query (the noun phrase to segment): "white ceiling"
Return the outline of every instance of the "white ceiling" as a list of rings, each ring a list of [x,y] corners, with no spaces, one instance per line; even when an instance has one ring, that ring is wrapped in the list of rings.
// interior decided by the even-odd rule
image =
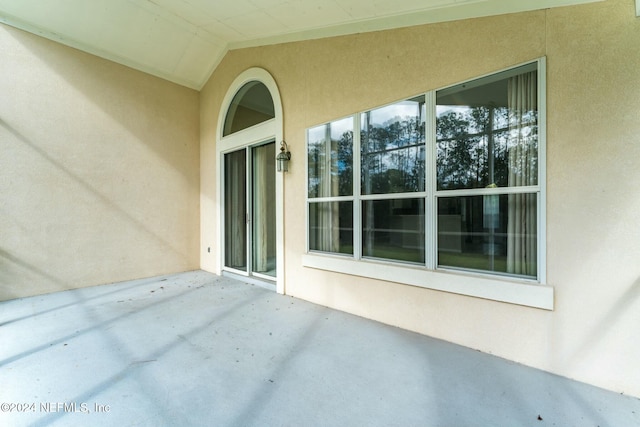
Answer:
[[[228,50],[245,47],[387,29],[407,26],[593,2],[602,0],[0,0],[0,22],[16,27],[194,89],[201,89]]]

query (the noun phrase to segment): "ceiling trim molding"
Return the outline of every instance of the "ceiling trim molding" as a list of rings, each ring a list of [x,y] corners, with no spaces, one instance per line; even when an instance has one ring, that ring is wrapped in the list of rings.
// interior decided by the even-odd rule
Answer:
[[[530,2],[516,2],[512,0],[473,0],[438,8],[434,8],[418,12],[350,22],[350,23],[317,28],[274,36],[228,43],[229,50],[260,46],[325,38],[415,26],[445,22],[532,11],[544,9],[600,2],[606,0],[540,0],[534,4]],[[638,4],[640,0],[635,0]]]

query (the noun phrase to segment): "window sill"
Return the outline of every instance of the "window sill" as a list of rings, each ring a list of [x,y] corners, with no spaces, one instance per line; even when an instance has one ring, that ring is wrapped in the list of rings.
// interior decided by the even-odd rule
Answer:
[[[303,256],[303,267],[330,271],[392,282],[452,293],[509,303],[548,310],[554,310],[554,290],[552,286],[544,285],[522,280],[489,277],[450,271],[432,271],[425,268],[364,260],[357,261],[352,259],[337,256],[314,254],[307,254]]]

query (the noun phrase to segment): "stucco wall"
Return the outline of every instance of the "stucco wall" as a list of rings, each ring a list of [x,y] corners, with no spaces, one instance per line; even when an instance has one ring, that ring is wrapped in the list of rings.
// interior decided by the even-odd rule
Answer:
[[[640,397],[640,340],[636,339],[640,316],[640,240],[638,183],[640,179],[640,20],[636,18],[633,0],[609,0],[595,4],[423,26],[389,31],[230,51],[201,92],[202,268],[218,271],[217,254],[205,250],[216,245],[215,133],[221,101],[234,78],[248,67],[262,67],[271,73],[279,86],[284,111],[284,135],[294,155],[285,182],[285,285],[287,294],[463,345],[620,392]],[[305,224],[305,129],[310,126],[536,58],[547,56],[547,261],[547,283],[555,287],[555,311],[548,311],[318,270],[303,267]]]
[[[0,300],[198,268],[199,218],[199,102],[196,92],[9,27],[0,26]]]

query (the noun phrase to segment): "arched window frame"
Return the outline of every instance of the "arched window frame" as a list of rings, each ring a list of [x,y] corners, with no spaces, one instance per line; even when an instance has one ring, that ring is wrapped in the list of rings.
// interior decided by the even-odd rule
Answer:
[[[227,133],[227,126],[232,127],[235,123],[238,113],[238,108],[242,105],[244,100],[247,99],[247,95],[256,87],[260,86],[265,88],[269,92],[269,96],[271,96],[268,88],[261,82],[257,80],[251,80],[241,86],[231,100],[227,109],[223,123],[223,137],[229,136],[237,132],[270,120],[275,117],[275,112],[273,112],[274,116],[270,118],[248,126],[243,129]],[[273,99],[270,99],[271,107],[273,109]],[[239,99],[235,99],[239,97]]]
[[[283,116],[281,99],[275,79],[265,69],[254,67],[244,71],[232,82],[222,102],[218,117],[216,136],[216,154],[217,176],[216,191],[218,203],[218,208],[216,221],[218,233],[218,238],[216,242],[217,266],[217,275],[222,273],[224,251],[223,246],[224,237],[223,216],[223,193],[222,189],[223,175],[223,158],[225,153],[272,139],[276,141],[276,148],[283,139]],[[234,97],[250,81],[257,81],[265,85],[269,91],[273,100],[275,117],[271,119],[225,136],[223,135],[225,119]],[[281,294],[285,294],[284,267],[284,173],[276,173],[276,272],[276,291]]]

